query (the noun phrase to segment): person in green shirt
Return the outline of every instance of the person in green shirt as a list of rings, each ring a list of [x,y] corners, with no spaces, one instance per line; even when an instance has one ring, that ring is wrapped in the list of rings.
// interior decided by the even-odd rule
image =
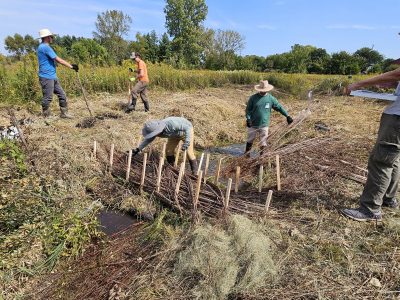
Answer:
[[[292,123],[293,119],[289,116],[287,111],[283,108],[276,98],[269,93],[274,87],[266,81],[260,81],[261,84],[255,85],[255,90],[259,92],[251,96],[248,101],[246,108],[246,124],[248,129],[248,133],[245,153],[248,153],[252,147],[257,134],[261,135],[260,138],[261,154],[267,145],[267,141],[271,110],[273,109],[279,112],[286,117],[288,125]]]

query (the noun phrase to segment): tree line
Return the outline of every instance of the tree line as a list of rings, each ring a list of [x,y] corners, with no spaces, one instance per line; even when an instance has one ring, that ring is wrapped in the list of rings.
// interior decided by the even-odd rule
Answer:
[[[166,0],[164,11],[166,20],[165,25],[167,31],[160,36],[154,31],[143,34],[138,32],[133,41],[126,39],[131,29],[132,18],[123,12],[116,10],[108,10],[98,14],[95,24],[96,31],[93,32],[93,38],[87,38],[71,36],[56,36],[53,45],[59,56],[68,58],[78,63],[98,65],[110,65],[121,64],[133,50],[141,53],[145,60],[154,63],[165,63],[177,68],[189,69],[234,70],[272,71],[290,73],[339,74],[375,73],[394,69],[395,60],[386,58],[376,50],[368,47],[361,48],[353,53],[342,51],[330,54],[324,49],[308,45],[293,45],[288,52],[266,56],[248,55],[244,56],[240,55],[245,45],[245,37],[233,30],[216,30],[204,27],[204,23],[208,10],[205,0]],[[5,40],[5,48],[11,55],[9,59],[20,60],[24,55],[35,52],[39,41],[28,34],[23,36],[17,33],[12,36],[7,36]]]

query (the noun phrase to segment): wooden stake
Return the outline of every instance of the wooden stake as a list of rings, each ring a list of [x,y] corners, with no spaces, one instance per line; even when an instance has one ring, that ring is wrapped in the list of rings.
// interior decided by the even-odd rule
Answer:
[[[273,191],[271,190],[269,190],[268,193],[265,205],[264,213],[266,214],[268,212],[272,197]]]
[[[113,144],[111,144],[110,153],[109,165],[110,171],[111,172],[113,164],[114,149],[115,145]]]
[[[210,157],[210,153],[207,153],[206,155],[206,159],[204,173],[204,182],[205,184],[207,179],[206,177],[208,172],[209,164]]]
[[[214,180],[214,184],[217,185],[219,180],[221,166],[222,162],[222,158],[220,158],[218,162],[217,168],[216,171]]]
[[[237,193],[239,189],[240,179],[240,166],[237,166],[236,170],[235,185],[235,193]]]
[[[184,166],[183,171],[183,175],[185,173],[185,169],[187,156],[187,151],[186,149],[183,153],[183,162],[182,162]]]
[[[197,206],[200,192],[201,188],[201,184],[203,172],[201,171],[200,171],[197,179],[196,188],[195,197],[193,201],[195,214],[197,213]]]
[[[263,165],[260,165],[259,174],[259,190],[258,190],[260,194],[262,192],[263,178],[264,169],[263,171]]]
[[[138,148],[140,144],[141,144],[142,140],[142,135],[140,135],[138,139],[137,146]]]
[[[143,186],[144,185],[146,169],[147,159],[147,155],[149,154],[145,153],[144,152],[143,161],[142,171],[141,178],[140,186],[141,190]]]
[[[133,150],[129,150],[128,159],[127,165],[126,176],[126,181],[129,181],[130,171],[131,167],[132,151]]]
[[[204,157],[204,153],[202,153],[201,156],[200,161],[198,167],[197,175],[199,175],[199,174],[201,170],[202,164]]]
[[[178,146],[178,148],[176,154],[174,163],[174,167],[177,167],[178,163],[181,150],[182,141],[179,141]]]
[[[228,210],[230,195],[232,183],[232,179],[230,177],[228,180],[227,186],[225,199],[224,206],[224,214],[226,214]]]
[[[179,173],[176,186],[175,191],[175,192],[176,197],[179,193],[179,191],[181,183],[184,173],[185,166],[183,162],[181,164]]]
[[[97,143],[95,140],[93,143],[93,159],[96,160],[97,152]]]
[[[279,155],[276,155],[276,168],[277,184],[277,190],[279,191],[281,190],[281,186],[280,169],[280,160]]]
[[[162,148],[161,157],[165,158],[166,154],[166,147],[167,143],[165,142],[164,141]]]
[[[158,193],[160,190],[161,178],[163,165],[164,163],[164,159],[162,156],[159,162],[159,165],[157,179],[157,185],[156,187]]]

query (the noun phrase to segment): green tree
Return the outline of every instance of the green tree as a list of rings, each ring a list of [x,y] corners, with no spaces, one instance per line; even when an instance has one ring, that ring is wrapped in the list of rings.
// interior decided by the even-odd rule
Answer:
[[[158,54],[158,58],[160,62],[168,61],[171,57],[171,41],[170,41],[167,33],[164,33],[161,37],[161,38],[159,42]]]
[[[88,63],[98,65],[106,65],[108,56],[107,50],[93,39],[82,38],[78,41],[71,45],[71,57],[75,59],[77,62],[84,63]]]
[[[127,57],[128,53],[128,43],[122,38],[129,33],[132,20],[130,16],[125,14],[121,11],[113,10],[108,10],[97,15],[97,19],[95,23],[97,31],[93,32],[94,37],[106,48],[109,54],[114,61],[120,63],[123,59]]]
[[[325,73],[329,63],[331,57],[330,56],[325,49],[321,48],[315,48],[315,49],[311,51],[309,56],[310,58],[310,62],[308,66],[307,67],[307,72],[310,73],[321,74]]]
[[[164,9],[166,16],[166,26],[168,34],[172,37],[172,50],[178,65],[199,66],[201,62],[201,54],[204,50],[201,39],[204,32],[203,26],[202,25],[207,15],[208,8],[204,0],[166,0],[166,5]]]
[[[362,47],[353,54],[357,59],[358,57],[361,64],[361,70],[366,73],[376,71],[374,72],[378,72],[381,70],[381,66],[376,66],[382,64],[384,57],[379,52],[368,47]]]
[[[22,56],[28,53],[33,52],[35,51],[39,43],[39,42],[29,35],[25,35],[25,37],[17,33],[13,35],[15,36],[7,36],[4,41],[6,50],[11,53],[19,60],[20,60]]]
[[[329,73],[332,74],[338,74],[345,75],[356,74],[360,73],[361,67],[360,69],[359,61],[354,56],[350,54],[345,51],[340,51],[342,52],[335,53],[333,54],[329,63]]]

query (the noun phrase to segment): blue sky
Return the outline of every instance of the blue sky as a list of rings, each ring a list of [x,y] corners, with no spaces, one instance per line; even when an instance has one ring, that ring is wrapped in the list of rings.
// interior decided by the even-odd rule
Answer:
[[[400,0],[249,0],[245,1],[231,0],[205,0],[208,7],[208,14],[204,26],[215,29],[228,29],[237,31],[245,37],[246,46],[241,55],[254,54],[263,56],[288,51],[293,44],[312,45],[326,49],[330,53],[342,50],[352,52],[364,46],[373,47],[388,58],[400,58],[400,17]],[[165,32],[165,17],[163,11],[166,1],[156,0],[41,0],[0,0],[0,51],[5,54],[4,43],[5,37],[14,33],[29,34],[36,37],[40,28],[47,28],[59,34],[91,37],[95,28],[94,24],[98,13],[112,9],[121,10],[132,17],[131,32],[126,38],[133,40],[136,32],[147,33],[154,29],[159,35]]]

